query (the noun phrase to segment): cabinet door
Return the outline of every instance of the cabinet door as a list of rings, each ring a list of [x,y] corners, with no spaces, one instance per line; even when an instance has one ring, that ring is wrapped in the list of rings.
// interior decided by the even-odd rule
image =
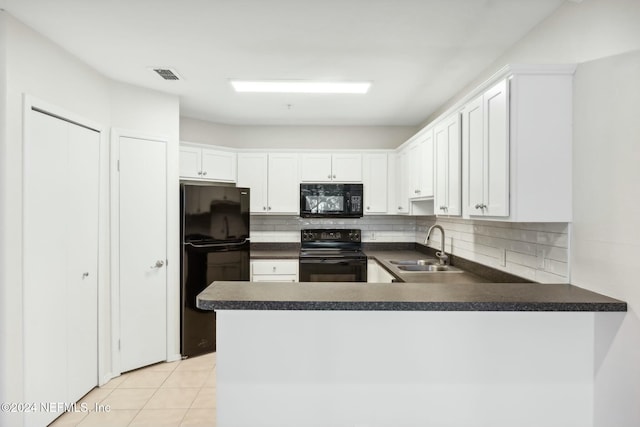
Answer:
[[[266,213],[268,205],[268,157],[267,153],[239,153],[238,160],[237,183],[238,187],[250,187],[250,213]]]
[[[268,205],[267,210],[271,213],[278,213],[295,214],[299,213],[299,203],[300,191],[298,173],[298,154],[294,153],[276,153],[269,155],[268,180]]]
[[[202,177],[211,180],[230,182],[236,182],[236,154],[232,152],[202,148]]]
[[[421,172],[422,160],[422,154],[423,150],[422,141],[418,140],[414,140],[408,147],[408,163],[409,169],[407,174],[408,176],[408,194],[410,198],[422,197],[421,180],[422,170]]]
[[[461,152],[460,129],[460,121],[458,113],[454,113],[443,120],[436,128],[434,132],[436,147],[436,184],[435,205],[434,209],[436,214],[445,215],[461,215]]]
[[[409,181],[408,170],[409,158],[407,149],[402,149],[396,157],[396,198],[397,204],[396,213],[405,214],[409,212]]]
[[[362,182],[362,155],[358,153],[346,153],[342,154],[334,154],[332,157],[332,180],[340,182]]]
[[[464,182],[465,186],[464,205],[464,211],[470,215],[483,215],[484,211],[485,165],[484,133],[483,124],[484,118],[482,96],[467,105],[463,111],[462,116],[462,137],[465,156],[464,167]]]
[[[203,151],[199,148],[180,145],[179,154],[179,175],[183,178],[202,178],[202,160],[201,155]]]
[[[508,80],[503,80],[485,93],[483,97],[484,117],[484,137],[485,145],[484,149],[485,167],[484,194],[484,214],[488,216],[509,216],[509,135]]]
[[[421,197],[434,197],[434,154],[433,129],[428,129],[421,138],[421,161],[418,167],[420,171],[418,178],[419,179],[418,189]]]
[[[328,182],[332,181],[332,172],[331,167],[332,161],[331,154],[327,153],[305,153],[301,155],[301,181],[306,182]]]
[[[363,178],[365,214],[386,214],[388,209],[387,203],[388,199],[388,161],[386,152],[381,154],[365,154],[363,157]]]

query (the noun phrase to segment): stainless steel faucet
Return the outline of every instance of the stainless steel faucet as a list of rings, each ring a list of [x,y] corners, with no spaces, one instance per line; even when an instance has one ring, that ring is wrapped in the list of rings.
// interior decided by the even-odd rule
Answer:
[[[435,253],[437,258],[438,258],[441,265],[449,265],[449,256],[445,252],[445,232],[442,226],[437,224],[432,226],[428,230],[427,235],[425,241],[425,245],[427,244],[430,238],[432,231],[436,228],[440,230],[441,234],[441,251]]]

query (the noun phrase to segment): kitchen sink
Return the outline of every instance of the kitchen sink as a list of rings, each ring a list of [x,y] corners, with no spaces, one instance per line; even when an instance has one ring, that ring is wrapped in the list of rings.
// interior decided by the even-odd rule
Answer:
[[[388,261],[392,264],[398,265],[401,266],[418,266],[431,265],[438,262],[435,260],[429,260],[421,259],[419,260],[394,260]]]
[[[433,263],[434,264],[412,265],[399,265],[398,268],[403,271],[410,272],[463,272],[463,270],[458,269],[458,268],[446,265],[442,265]]]

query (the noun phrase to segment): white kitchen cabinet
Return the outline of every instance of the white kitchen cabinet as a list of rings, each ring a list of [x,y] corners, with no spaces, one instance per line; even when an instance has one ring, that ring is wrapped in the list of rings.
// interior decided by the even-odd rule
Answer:
[[[409,193],[409,159],[408,148],[404,146],[395,156],[395,171],[396,175],[395,188],[395,196],[396,194],[395,203],[396,207],[395,212],[397,214],[408,214],[410,210]]]
[[[434,129],[435,155],[435,196],[434,207],[436,215],[443,215],[458,216],[462,214],[461,203],[461,151],[460,128],[460,116],[457,111],[438,122]]]
[[[501,80],[498,84],[486,91],[483,95],[466,105],[462,112],[462,127],[464,178],[464,200],[463,211],[470,216],[489,216],[504,217],[509,215],[509,179],[508,94],[508,80]]]
[[[237,186],[242,187],[249,187],[251,191],[251,213],[260,214],[298,214],[299,208],[298,153],[291,153],[240,152],[238,156],[238,179]]]
[[[392,283],[396,278],[390,273],[375,260],[369,259],[367,262],[367,283]]]
[[[364,214],[386,214],[388,210],[388,153],[368,153],[363,155],[363,177],[364,199]]]
[[[236,151],[219,148],[214,148],[201,145],[180,143],[179,174],[182,179],[201,180],[221,182],[236,182]]]
[[[576,67],[572,65],[547,65],[543,66],[508,66],[499,80],[487,82],[477,98],[467,103],[463,110],[463,211],[464,217],[513,222],[570,222],[572,218],[571,198],[572,150],[572,77]]]
[[[251,281],[256,282],[298,282],[298,260],[279,259],[264,260],[255,260],[251,261]]]
[[[301,163],[301,173],[300,177],[302,182],[362,182],[362,155],[359,153],[347,152],[334,154],[328,153],[304,153],[300,155]]]
[[[409,185],[409,198],[429,198],[434,196],[434,183],[433,138],[433,129],[429,128],[416,135],[408,147],[408,156],[409,161],[408,165]]]

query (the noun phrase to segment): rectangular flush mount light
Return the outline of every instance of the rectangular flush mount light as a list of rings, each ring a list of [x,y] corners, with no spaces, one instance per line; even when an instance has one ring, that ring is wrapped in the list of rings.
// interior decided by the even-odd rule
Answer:
[[[236,92],[280,93],[308,93],[331,94],[366,94],[371,86],[371,82],[331,82],[309,81],[249,81],[231,80],[231,84]]]

